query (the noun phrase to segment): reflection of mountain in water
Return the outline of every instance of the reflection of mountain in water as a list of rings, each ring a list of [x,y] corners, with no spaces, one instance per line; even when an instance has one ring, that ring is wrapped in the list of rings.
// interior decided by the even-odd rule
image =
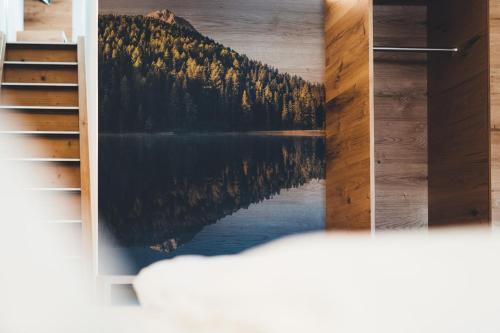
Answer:
[[[324,139],[317,137],[267,137],[240,135],[176,135],[172,136],[101,136],[99,140],[99,211],[105,226],[122,246],[154,246],[155,250],[169,251],[189,241],[206,225],[215,223],[222,218],[250,205],[270,198],[284,189],[301,186],[313,178],[324,178]]]

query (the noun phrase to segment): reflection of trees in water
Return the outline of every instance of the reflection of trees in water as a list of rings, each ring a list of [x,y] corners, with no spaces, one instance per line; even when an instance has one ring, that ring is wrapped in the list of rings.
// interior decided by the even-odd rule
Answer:
[[[167,251],[191,240],[203,227],[252,204],[268,199],[286,189],[300,186],[315,178],[324,178],[324,156],[325,144],[323,138],[295,137],[216,136],[184,136],[109,137],[101,137],[99,144],[99,207],[101,219],[120,245],[148,245],[161,244],[155,249]]]

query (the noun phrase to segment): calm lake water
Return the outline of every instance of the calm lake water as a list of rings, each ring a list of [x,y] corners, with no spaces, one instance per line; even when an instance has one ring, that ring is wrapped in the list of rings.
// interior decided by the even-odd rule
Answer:
[[[99,141],[99,166],[100,274],[135,274],[142,268],[157,261],[183,255],[218,255],[235,254],[252,247],[286,235],[324,229],[324,165],[325,143],[323,137],[273,136],[208,134],[204,135],[135,135],[125,136],[101,135]],[[118,258],[124,258],[120,265]]]

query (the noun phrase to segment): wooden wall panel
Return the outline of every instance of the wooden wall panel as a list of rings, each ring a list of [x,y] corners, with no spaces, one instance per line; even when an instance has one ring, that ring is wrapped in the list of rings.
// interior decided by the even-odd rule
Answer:
[[[372,27],[371,18],[371,0],[327,0],[325,8],[326,66],[326,92],[327,112],[326,116],[327,148],[326,223],[328,229],[370,229],[373,222],[371,186],[373,179],[373,119],[372,108],[373,100],[370,94],[372,83],[371,53],[370,52]]]
[[[488,20],[488,0],[438,0],[429,2],[428,9],[429,31],[429,47],[457,47],[461,50],[457,55],[439,54],[429,55],[429,74],[428,78],[429,96],[429,225],[434,225],[489,222],[490,216],[489,141],[490,137],[489,116]]]
[[[490,88],[491,96],[490,100],[491,106],[491,127],[492,131],[491,136],[492,169],[491,173],[492,183],[492,219],[495,224],[500,225],[500,0],[490,0]]]
[[[24,30],[28,31],[31,30],[41,30],[64,31],[69,41],[72,37],[72,0],[53,0],[49,7],[38,0],[24,0],[25,9],[24,10]],[[75,0],[79,2],[83,0]]]
[[[375,53],[374,59],[375,151],[375,204],[376,208],[375,219],[376,229],[399,229],[427,227],[428,218],[427,149],[427,59],[425,54],[395,53]],[[374,46],[427,46],[427,6],[403,6],[375,5],[374,10]]]

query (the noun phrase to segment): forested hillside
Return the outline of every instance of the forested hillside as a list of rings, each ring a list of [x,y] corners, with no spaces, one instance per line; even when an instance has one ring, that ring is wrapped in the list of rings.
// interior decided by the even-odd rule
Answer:
[[[324,85],[308,82],[298,77],[279,72],[275,69],[238,53],[194,31],[150,17],[105,15],[99,17],[99,124],[101,133],[112,132],[213,131],[306,129],[324,129]]]

